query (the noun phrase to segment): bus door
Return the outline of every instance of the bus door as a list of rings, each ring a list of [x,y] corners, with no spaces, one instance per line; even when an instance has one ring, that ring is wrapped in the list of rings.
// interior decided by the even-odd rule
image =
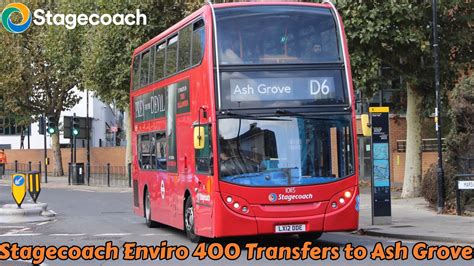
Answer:
[[[197,180],[196,188],[195,207],[195,228],[198,234],[206,236],[212,234],[212,203],[211,199],[212,195],[213,161],[211,125],[196,125],[194,129],[195,166],[195,176]]]

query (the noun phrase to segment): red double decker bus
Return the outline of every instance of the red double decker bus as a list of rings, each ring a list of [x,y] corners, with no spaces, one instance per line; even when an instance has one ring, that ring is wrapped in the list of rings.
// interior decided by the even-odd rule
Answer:
[[[341,19],[333,5],[329,2],[321,4],[303,3],[242,3],[207,5],[135,50],[133,56],[131,94],[133,165],[132,169],[134,204],[134,213],[145,217],[148,227],[164,224],[183,229],[192,241],[198,241],[202,237],[213,238],[231,236],[267,234],[297,234],[304,238],[318,238],[323,232],[356,230],[358,226],[359,199],[354,100],[348,51]]]

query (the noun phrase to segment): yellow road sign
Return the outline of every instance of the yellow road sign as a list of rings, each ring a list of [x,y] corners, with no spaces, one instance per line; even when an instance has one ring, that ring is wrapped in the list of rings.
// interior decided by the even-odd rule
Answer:
[[[15,201],[19,208],[21,208],[21,204],[23,203],[26,193],[26,179],[24,174],[20,174],[16,173],[11,175],[12,183],[11,188],[12,186],[12,195]]]
[[[30,195],[34,202],[35,204],[41,191],[41,174],[37,172],[31,172],[29,173],[28,174],[28,191]]]

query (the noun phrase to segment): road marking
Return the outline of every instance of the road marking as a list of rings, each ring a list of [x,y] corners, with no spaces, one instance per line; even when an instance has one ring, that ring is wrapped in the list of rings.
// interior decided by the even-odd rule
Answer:
[[[16,228],[25,228],[25,226],[0,226],[0,229],[5,228],[5,229]]]
[[[38,236],[43,234],[40,233],[32,233],[16,234],[17,233],[13,234],[8,233],[6,234],[0,235],[0,236],[9,237],[14,237],[29,236]]]
[[[49,210],[49,212],[54,213],[52,214],[57,215],[57,213],[53,210]]]
[[[49,221],[45,221],[47,222],[44,222],[36,224],[38,226],[44,225],[49,223]]]
[[[84,236],[87,234],[71,234],[63,233],[59,233],[57,234],[51,234],[48,236]]]
[[[93,236],[127,236],[132,234],[130,233],[106,233],[102,234],[96,234]]]
[[[152,233],[150,234],[142,234],[139,236],[145,236],[143,237],[152,236],[170,236],[173,234],[156,234]]]

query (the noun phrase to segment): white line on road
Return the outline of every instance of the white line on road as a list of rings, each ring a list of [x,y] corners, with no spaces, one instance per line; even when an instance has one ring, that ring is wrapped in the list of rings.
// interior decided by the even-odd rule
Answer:
[[[0,235],[0,236],[7,237],[14,237],[29,236],[38,236],[43,234],[40,233],[32,233],[16,234],[17,233],[13,234],[8,233],[6,234]]]
[[[49,221],[45,221],[47,222],[44,222],[36,224],[38,226],[44,225],[49,223]]]
[[[48,236],[84,236],[87,234],[73,234],[61,233],[63,234],[59,233],[57,234],[51,234]]]
[[[18,228],[25,228],[25,226],[0,226],[0,229],[5,228],[5,229]]]
[[[142,234],[139,236],[145,236],[143,237],[152,236],[170,236],[173,234],[156,234],[152,233],[150,234]]]
[[[127,236],[132,234],[130,233],[105,233],[103,234],[97,234],[93,236]]]

